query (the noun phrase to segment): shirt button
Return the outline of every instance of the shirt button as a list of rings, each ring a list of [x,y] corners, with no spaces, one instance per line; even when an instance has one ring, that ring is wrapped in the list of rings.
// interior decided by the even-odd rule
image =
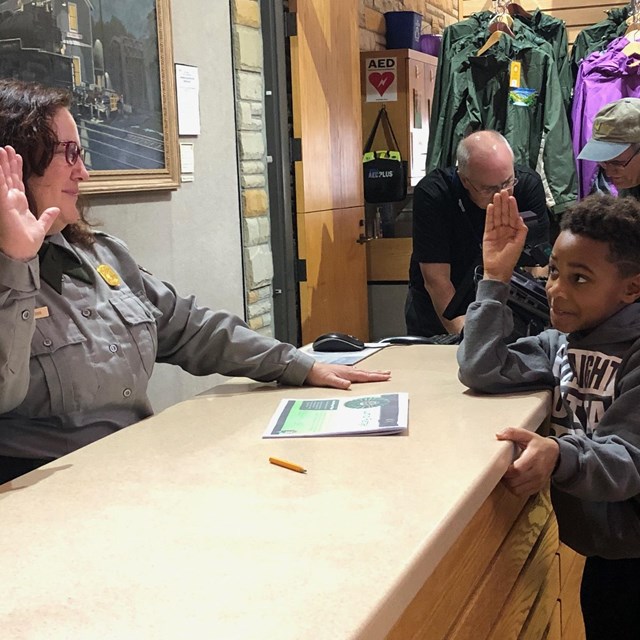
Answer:
[[[21,315],[22,319],[24,320],[28,320],[30,319],[31,315],[29,310],[24,310]]]
[[[82,311],[82,315],[86,318],[90,317],[91,315],[91,310],[89,309],[85,309]]]
[[[132,393],[131,389],[127,388],[126,387],[123,391],[123,396],[126,398],[130,397]]]
[[[43,340],[43,345],[46,347],[51,347],[52,345],[53,344],[51,339],[46,338],[46,339]]]
[[[110,344],[109,347],[110,352],[114,353],[118,351],[118,346],[114,344]]]

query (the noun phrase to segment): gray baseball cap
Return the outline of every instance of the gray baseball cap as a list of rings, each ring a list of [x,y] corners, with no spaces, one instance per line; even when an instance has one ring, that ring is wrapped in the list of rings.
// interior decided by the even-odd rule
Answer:
[[[579,154],[578,159],[599,162],[606,162],[622,154],[633,144],[640,144],[640,98],[624,98],[604,106],[596,115],[593,125],[592,138],[585,146]]]

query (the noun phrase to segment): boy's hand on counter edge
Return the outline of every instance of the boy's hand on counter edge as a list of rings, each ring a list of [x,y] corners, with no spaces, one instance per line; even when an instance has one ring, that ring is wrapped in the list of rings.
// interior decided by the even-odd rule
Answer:
[[[352,366],[327,364],[316,362],[305,379],[305,385],[321,387],[330,387],[340,389],[349,389],[352,382],[358,383],[375,382],[382,382],[390,379],[391,375],[390,371],[369,371],[356,368]]]
[[[502,430],[496,434],[497,439],[512,441],[521,452],[519,456],[509,467],[503,477],[503,482],[512,493],[518,496],[534,495],[545,488],[556,465],[559,455],[559,446],[554,439],[544,437],[532,432],[519,428],[510,427]]]

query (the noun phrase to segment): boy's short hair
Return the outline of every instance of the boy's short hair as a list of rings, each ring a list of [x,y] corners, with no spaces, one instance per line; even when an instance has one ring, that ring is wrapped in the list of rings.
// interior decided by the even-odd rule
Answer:
[[[616,198],[608,195],[592,195],[575,204],[563,214],[560,224],[560,230],[587,237],[597,241],[606,242],[609,246],[608,260],[617,265],[622,278],[640,273],[640,204],[635,198],[629,197]]]

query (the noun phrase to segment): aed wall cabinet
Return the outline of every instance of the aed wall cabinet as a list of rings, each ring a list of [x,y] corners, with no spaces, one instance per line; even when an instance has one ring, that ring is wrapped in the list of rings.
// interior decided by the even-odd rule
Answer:
[[[429,128],[438,58],[410,49],[395,49],[379,51],[361,52],[362,122],[363,147],[373,127],[380,108],[385,106],[398,143],[402,159],[408,161],[408,186],[410,191],[425,174],[426,155],[429,136]],[[390,149],[392,144],[391,136],[379,125],[372,150]]]

